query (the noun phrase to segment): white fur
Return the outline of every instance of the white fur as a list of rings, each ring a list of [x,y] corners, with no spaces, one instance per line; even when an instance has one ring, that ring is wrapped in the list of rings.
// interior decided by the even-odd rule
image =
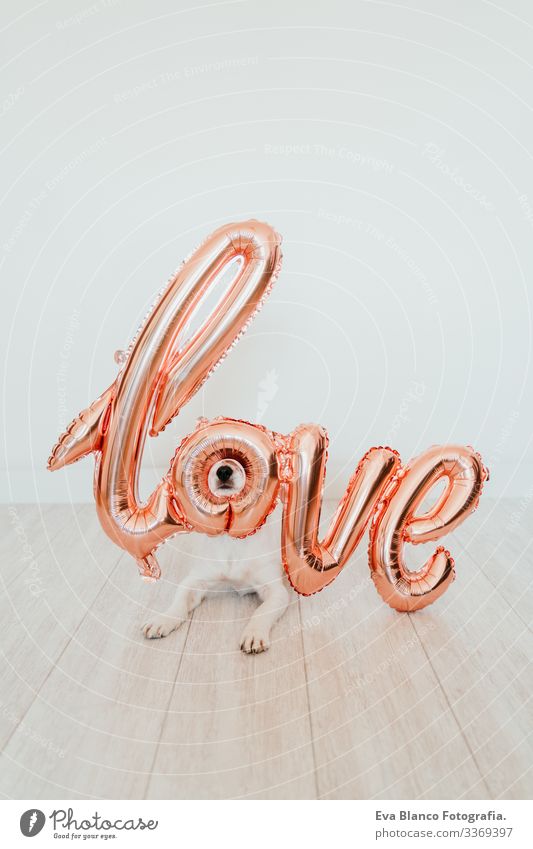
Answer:
[[[246,482],[246,478],[244,470],[241,464],[237,461],[233,459],[222,459],[213,465],[210,470],[208,476],[208,485],[210,489],[215,495],[222,496],[229,492],[233,494],[239,493],[244,487]],[[221,482],[217,477],[217,471],[224,466],[231,468],[232,472],[232,478],[227,482]]]
[[[258,653],[269,649],[271,628],[287,609],[289,598],[289,589],[280,559],[280,538],[279,519],[276,511],[258,532],[244,539],[236,539],[225,534],[211,537],[194,533],[180,537],[180,548],[183,556],[191,558],[191,570],[180,585],[172,602],[164,614],[153,615],[142,627],[145,637],[149,639],[165,637],[184,623],[209,592],[231,587],[241,594],[256,592],[259,597],[260,603],[241,634],[240,647],[245,653]]]

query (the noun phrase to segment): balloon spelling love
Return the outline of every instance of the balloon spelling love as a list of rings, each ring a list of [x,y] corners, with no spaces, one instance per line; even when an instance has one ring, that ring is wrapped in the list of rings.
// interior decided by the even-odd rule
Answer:
[[[371,448],[359,462],[323,541],[318,540],[328,443],[327,432],[318,425],[301,425],[289,436],[243,421],[225,418],[201,420],[196,430],[181,441],[168,471],[145,504],[139,502],[138,479],[146,435],[157,436],[195,394],[241,336],[271,290],[281,266],[281,238],[269,225],[253,220],[219,227],[183,264],[163,290],[126,352],[117,378],[104,394],[74,419],[53,449],[47,467],[53,471],[93,452],[96,457],[94,489],[99,520],[108,536],[137,560],[142,576],[151,581],[161,576],[154,550],[173,534],[191,531],[245,537],[260,529],[281,496],[283,507],[281,548],[284,567],[293,588],[302,595],[314,594],[333,581],[346,564],[370,525],[369,561],[372,577],[382,598],[397,611],[419,610],[442,595],[454,578],[454,562],[449,552],[440,546],[418,571],[405,566],[404,546],[436,540],[455,528],[476,508],[487,473],[479,455],[470,447],[448,445],[432,447],[404,466],[397,452],[387,447]],[[240,490],[224,496],[212,481],[222,464],[239,472]],[[431,488],[444,479],[444,489],[430,510],[418,513]],[[203,308],[207,313],[193,332],[189,328]],[[213,307],[208,303],[218,287],[224,291]]]

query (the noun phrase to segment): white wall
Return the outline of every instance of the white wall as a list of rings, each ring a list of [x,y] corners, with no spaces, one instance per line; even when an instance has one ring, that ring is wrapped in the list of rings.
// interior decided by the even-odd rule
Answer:
[[[44,469],[50,447],[64,424],[108,385],[116,372],[112,352],[126,345],[152,297],[186,253],[220,223],[252,216],[270,221],[284,236],[284,269],[271,297],[246,337],[182,415],[146,449],[147,479],[153,479],[199,414],[258,419],[283,432],[303,421],[321,421],[330,431],[329,494],[339,493],[361,454],[372,445],[390,442],[407,458],[433,442],[472,442],[492,467],[490,493],[532,495],[531,293],[533,221],[531,7],[523,0],[512,0],[502,9],[489,2],[304,2],[236,2],[57,0],[43,4],[3,0],[1,95],[2,197],[0,209],[4,455],[1,496],[5,500],[91,500],[91,459],[51,476]]]

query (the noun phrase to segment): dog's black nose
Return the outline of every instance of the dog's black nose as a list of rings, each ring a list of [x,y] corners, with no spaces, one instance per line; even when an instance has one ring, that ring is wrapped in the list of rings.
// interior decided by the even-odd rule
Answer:
[[[221,482],[227,482],[232,475],[233,471],[231,467],[227,465],[223,465],[218,468],[216,474]]]

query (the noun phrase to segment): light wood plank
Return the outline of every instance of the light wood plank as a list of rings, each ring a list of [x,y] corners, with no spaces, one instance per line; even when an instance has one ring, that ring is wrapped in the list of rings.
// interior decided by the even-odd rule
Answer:
[[[30,774],[15,779],[14,789],[25,787],[34,798],[48,798],[63,787],[69,797],[137,798],[143,795],[149,777],[187,631],[183,629],[170,640],[148,642],[143,638],[140,627],[146,616],[147,602],[160,610],[167,606],[170,584],[164,579],[153,589],[139,579],[135,565],[130,557],[123,556],[100,591],[41,690],[25,718],[25,723],[45,739],[52,738],[63,754],[60,758],[53,751],[45,757],[23,735],[15,734],[5,752],[17,762],[23,763]]]
[[[301,600],[304,641],[308,673],[314,742],[318,771],[318,787],[322,798],[451,798],[466,793],[477,799],[486,794],[482,779],[408,615],[394,612],[382,602],[369,578],[366,554],[362,550],[334,583],[317,596]],[[438,624],[429,622],[428,626],[438,630]]]
[[[531,631],[533,627],[533,499],[517,499],[487,500],[456,532],[457,538],[475,559],[476,563],[494,586]],[[457,574],[460,579],[460,565]]]
[[[275,628],[273,648],[265,655],[246,657],[237,648],[240,631],[257,602],[228,593],[209,600],[196,611],[190,625],[162,641],[146,642],[139,631],[148,607],[164,609],[180,575],[179,537],[161,550],[165,578],[152,588],[138,580],[134,563],[104,536],[91,505],[40,510],[24,506],[18,513],[39,566],[42,593],[31,592],[24,569],[9,573],[10,584],[0,604],[3,619],[4,681],[0,711],[0,740],[4,742],[0,795],[27,798],[81,797],[251,798],[445,798],[530,798],[533,788],[530,565],[531,514],[517,502],[485,502],[447,542],[457,561],[458,580],[437,604],[410,617],[394,613],[382,603],[370,581],[364,548],[331,587],[312,599],[293,599],[288,613]],[[21,542],[12,537],[11,516],[3,514],[2,555],[16,558]],[[413,565],[424,555],[413,548]]]
[[[207,601],[195,612],[185,653],[179,671],[148,791],[149,798],[315,798],[316,792],[305,675],[299,630],[297,601],[294,597],[287,613],[273,631],[273,644],[269,652],[255,656],[244,656],[238,647],[240,633],[257,603],[256,598],[235,596],[232,592]]]
[[[75,527],[94,514],[94,505],[40,505],[24,504],[22,505],[3,505],[1,510],[0,565],[0,586],[9,586],[19,573],[24,573],[27,587],[33,584],[38,585],[40,557],[48,551],[58,533],[67,525]]]
[[[0,741],[2,745],[12,736],[69,642],[73,633],[95,598],[120,555],[115,546],[105,537],[93,512],[85,521],[81,536],[79,526],[67,522],[57,537],[53,550],[42,556],[39,562],[40,574],[39,593],[33,593],[26,583],[24,573],[19,573],[0,599],[0,611],[4,627],[2,635],[3,669],[4,686],[0,717]],[[7,774],[4,770],[0,784],[9,794],[16,784],[15,771],[11,766]],[[20,730],[28,735],[36,733],[31,725]],[[43,746],[36,746],[37,752],[43,751]],[[22,773],[22,787],[26,780]]]
[[[485,563],[477,552],[481,536],[474,542],[470,538],[465,548],[457,532],[450,537],[450,549],[456,558],[458,578],[438,604],[418,613],[413,620],[433,666],[487,784],[491,798],[530,798],[533,788],[531,765],[533,761],[533,725],[532,676],[533,636],[502,594],[484,574]],[[421,630],[428,621],[438,622],[438,628]],[[499,520],[494,514],[492,524],[505,521],[504,515]]]

